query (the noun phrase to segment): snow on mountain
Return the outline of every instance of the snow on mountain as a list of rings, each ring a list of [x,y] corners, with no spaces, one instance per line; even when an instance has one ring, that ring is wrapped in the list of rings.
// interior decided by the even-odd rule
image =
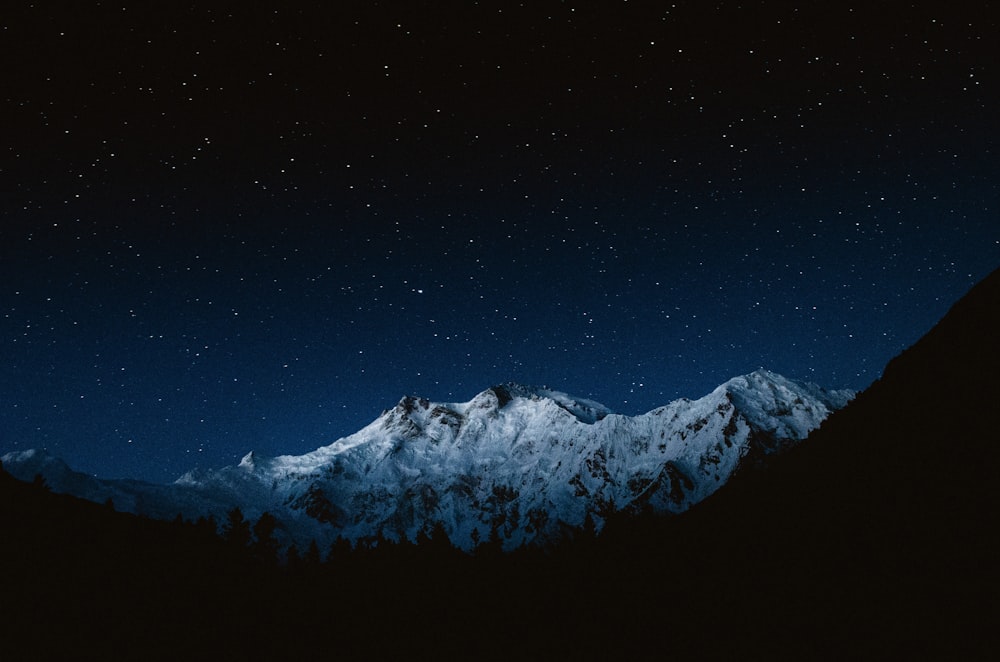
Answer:
[[[31,449],[23,451],[16,451],[0,456],[4,469],[17,478],[29,482],[39,475],[43,477],[47,486],[55,492],[68,494],[99,503],[111,502],[116,510],[140,514],[159,519],[172,519],[180,513],[196,516],[212,513],[224,513],[226,509],[232,507],[229,503],[213,499],[209,494],[190,491],[179,491],[172,485],[162,485],[133,480],[100,479],[90,475],[74,471],[62,460],[42,450]]]
[[[27,481],[40,472],[53,489],[97,501],[112,499],[118,509],[164,518],[213,514],[218,518],[235,505],[252,518],[268,510],[280,520],[285,540],[307,545],[310,538],[327,545],[339,536],[355,541],[383,537],[414,540],[440,522],[455,545],[470,550],[478,542],[498,537],[506,548],[557,540],[567,527],[580,527],[589,512],[599,527],[611,511],[651,509],[658,512],[682,512],[716,491],[742,466],[756,462],[799,441],[855,395],[850,391],[830,391],[762,370],[730,380],[699,400],[682,399],[638,416],[619,416],[601,404],[548,389],[509,383],[493,387],[462,403],[435,403],[423,398],[405,397],[360,431],[304,455],[267,458],[248,453],[237,466],[185,473],[172,485],[160,486],[131,481],[104,481],[73,472],[58,460],[37,451],[10,453],[1,458],[9,472]]]

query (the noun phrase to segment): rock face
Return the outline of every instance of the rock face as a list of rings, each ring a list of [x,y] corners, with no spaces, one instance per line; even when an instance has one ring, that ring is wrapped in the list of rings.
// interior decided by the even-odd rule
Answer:
[[[42,472],[53,489],[96,500],[112,499],[118,508],[159,517],[221,515],[236,505],[250,518],[268,510],[280,520],[286,539],[305,545],[311,538],[326,544],[339,537],[354,541],[384,538],[413,540],[437,527],[457,546],[471,550],[479,541],[500,540],[505,548],[558,540],[568,527],[582,527],[589,513],[598,528],[607,514],[618,509],[680,513],[715,492],[740,468],[756,463],[802,439],[855,395],[850,391],[829,391],[762,370],[730,380],[699,400],[682,399],[638,416],[617,415],[602,405],[553,390],[512,384],[491,387],[464,403],[434,403],[422,398],[405,397],[360,431],[305,455],[262,458],[250,453],[235,467],[188,473],[167,487],[124,481],[83,480],[40,452],[11,453],[2,458],[7,469],[24,480]]]

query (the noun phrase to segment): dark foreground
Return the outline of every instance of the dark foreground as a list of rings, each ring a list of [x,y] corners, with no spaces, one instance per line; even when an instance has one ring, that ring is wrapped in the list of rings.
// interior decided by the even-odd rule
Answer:
[[[261,552],[218,539],[203,525],[145,521],[0,475],[0,658],[9,659],[289,658],[307,654],[321,659],[384,658],[399,655],[473,659],[740,658],[825,659],[902,657],[995,659],[995,608],[1000,582],[997,543],[1000,374],[1000,274],[995,273],[966,296],[926,337],[887,366],[884,376],[810,438],[766,469],[744,475],[688,514],[668,520],[646,517],[614,519],[597,539],[583,535],[555,550],[504,555],[486,546],[476,556],[465,556],[434,543],[334,555],[325,564],[308,555],[288,566],[275,565]]]

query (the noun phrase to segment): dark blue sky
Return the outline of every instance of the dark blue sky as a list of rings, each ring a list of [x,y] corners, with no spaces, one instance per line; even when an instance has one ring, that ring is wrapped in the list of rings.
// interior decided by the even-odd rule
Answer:
[[[5,9],[1,24],[7,67],[1,100],[6,139],[0,166],[0,451],[44,446],[84,472],[165,482],[193,467],[227,465],[252,449],[267,455],[305,452],[358,429],[406,394],[461,401],[502,380],[541,384],[597,400],[623,413],[640,413],[679,397],[699,397],[728,378],[761,367],[833,387],[865,388],[894,356],[928,330],[969,287],[1000,264],[997,12],[936,3],[796,9],[793,3],[554,3],[343,3],[199,4],[196,8],[53,5]]]

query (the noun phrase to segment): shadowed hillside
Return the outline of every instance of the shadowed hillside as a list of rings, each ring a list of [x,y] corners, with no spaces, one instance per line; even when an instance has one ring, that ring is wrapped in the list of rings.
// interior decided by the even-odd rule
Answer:
[[[1000,351],[1000,271],[971,290],[928,335],[889,364],[883,377],[799,446],[765,468],[744,474],[688,513],[671,518],[613,517],[600,537],[578,530],[573,541],[546,554],[530,550],[504,555],[488,540],[474,556],[462,555],[429,538],[422,546],[382,544],[374,550],[333,551],[326,563],[276,565],[210,534],[204,525],[159,523],[124,515],[0,475],[0,560],[5,578],[1,625],[3,651],[40,658],[204,657],[214,654],[251,659],[309,654],[332,659],[430,654],[445,658],[596,658],[620,657],[834,659],[919,657],[978,658],[993,641],[992,607],[998,591],[997,482]]]
[[[1000,585],[996,563],[1000,550],[995,530],[1000,512],[997,492],[1000,440],[997,411],[1000,393],[1000,272],[995,272],[966,295],[923,339],[888,364],[883,376],[845,409],[832,415],[806,442],[755,475],[738,478],[699,508],[658,531],[661,544],[675,543],[693,576],[713,577],[721,609],[758,648],[812,655],[865,654],[887,658],[907,651],[940,658],[983,653],[995,624],[990,614]]]

